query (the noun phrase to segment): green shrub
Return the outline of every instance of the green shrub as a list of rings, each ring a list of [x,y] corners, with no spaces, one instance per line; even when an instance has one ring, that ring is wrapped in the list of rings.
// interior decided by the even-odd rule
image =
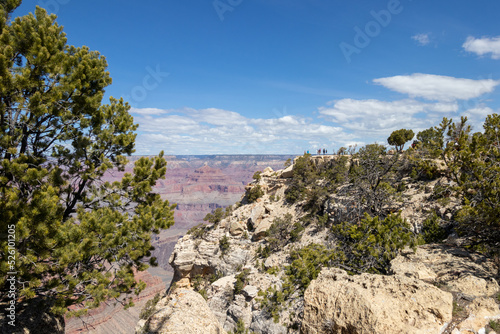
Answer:
[[[208,297],[206,289],[203,288],[203,289],[198,290],[197,292],[206,300],[208,300]]]
[[[268,231],[268,237],[266,238],[270,251],[276,251],[282,248],[286,244],[289,239],[290,235],[290,231],[292,227],[291,223],[292,215],[288,213],[283,217],[278,217],[274,219]]]
[[[195,238],[200,238],[204,235],[206,230],[206,225],[203,223],[201,223],[189,229],[186,233],[186,234],[191,235]]]
[[[256,185],[249,190],[247,194],[247,199],[248,203],[252,203],[256,201],[256,200],[264,195],[264,191],[262,189],[260,185]]]
[[[205,216],[203,220],[206,221],[207,221],[212,224],[216,224],[220,222],[226,215],[223,208],[217,208],[213,213],[209,213]]]
[[[268,258],[271,253],[271,251],[268,245],[267,245],[263,247],[260,244],[256,251],[257,255],[258,255],[263,258]]]
[[[299,241],[305,228],[298,222],[296,222],[295,224],[294,222],[293,228],[290,233],[290,241],[293,242]]]
[[[269,287],[265,292],[259,291],[259,295],[263,298],[259,299],[262,311],[268,314],[269,317],[272,317],[274,322],[277,323],[279,322],[279,313],[283,310],[285,301],[285,296],[282,291],[279,290],[274,287]]]
[[[253,174],[252,178],[257,181],[258,181],[262,178],[261,173],[262,173],[261,171],[257,171]]]
[[[216,272],[211,274],[209,277],[209,282],[212,283],[223,277],[224,277],[224,275],[222,271],[218,271],[218,269]]]
[[[500,332],[500,320],[490,320],[489,323],[489,327],[493,330],[497,332]]]
[[[322,268],[328,265],[332,258],[332,251],[327,249],[325,246],[317,244],[312,244],[300,249],[292,251],[290,255],[291,260],[291,264],[285,268],[286,277],[284,287],[285,295],[287,296],[292,294],[297,288],[302,295],[312,280],[316,279]]]
[[[426,160],[420,160],[420,159],[416,161],[416,166],[414,167],[415,173],[412,175],[416,175],[416,179],[425,181],[434,180],[441,176],[441,174],[435,162],[434,161]]]
[[[444,130],[436,127],[432,127],[422,131],[417,134],[417,139],[419,143],[418,149],[425,152],[424,153],[428,156],[436,158],[442,153],[444,142]]]
[[[279,322],[279,313],[284,309],[286,301],[297,291],[302,295],[312,280],[316,278],[323,267],[328,265],[331,259],[332,252],[321,245],[315,244],[311,244],[303,248],[292,251],[290,255],[291,259],[291,264],[285,267],[285,275],[282,291],[274,287],[270,287],[264,292],[259,292],[259,296],[264,297],[260,300],[262,309],[276,322]],[[279,272],[279,268],[270,268],[269,273]]]
[[[333,258],[333,263],[348,270],[352,273],[359,273],[366,272],[383,274],[387,274],[391,260],[396,257],[405,246],[416,247],[417,243],[417,239],[407,222],[398,214],[392,214],[382,220],[377,217],[372,217],[365,213],[365,218],[356,223],[345,222],[332,227],[332,232],[338,241]]]
[[[272,275],[276,275],[280,272],[280,268],[279,268],[275,266],[271,267],[266,271],[267,273]]]
[[[249,332],[248,328],[247,330],[244,323],[241,319],[238,319],[238,321],[236,325],[236,327],[233,332],[228,333],[231,334],[248,334]]]
[[[156,306],[160,299],[160,295],[158,292],[154,297],[153,299],[148,300],[143,308],[140,313],[140,319],[144,319],[145,320],[155,313],[156,309]]]
[[[221,256],[223,256],[229,251],[230,247],[229,239],[225,234],[219,241],[219,248],[221,251]]]
[[[434,211],[422,224],[422,229],[421,234],[423,239],[425,243],[433,243],[442,242],[442,240],[446,238],[446,231],[440,224],[440,219]]]
[[[235,276],[236,280],[234,284],[234,295],[240,294],[243,292],[243,288],[245,287],[248,282],[247,280],[250,273],[250,269],[247,268],[242,271],[237,275]]]

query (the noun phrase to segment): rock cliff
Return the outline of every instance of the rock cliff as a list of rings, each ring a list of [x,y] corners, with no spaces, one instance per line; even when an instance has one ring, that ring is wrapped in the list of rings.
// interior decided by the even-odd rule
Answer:
[[[328,220],[321,225],[309,223],[303,201],[291,204],[284,200],[294,172],[292,166],[283,170],[264,169],[260,179],[249,184],[239,206],[218,223],[194,229],[178,241],[169,260],[175,271],[174,279],[169,291],[158,305],[154,317],[142,323],[138,332],[147,333],[160,333],[146,330],[151,323],[161,321],[166,306],[174,298],[183,299],[176,291],[194,290],[205,298],[209,309],[224,330],[242,332],[246,329],[261,333],[484,333],[490,321],[500,320],[498,274],[498,262],[460,247],[460,240],[452,235],[442,243],[425,245],[401,251],[390,263],[387,275],[371,274],[353,275],[341,269],[329,268],[328,261],[321,262],[322,256],[337,243],[328,227],[336,224],[351,204],[340,192],[328,194],[322,205],[321,215]],[[414,181],[407,179],[396,204],[398,209],[416,235],[431,210],[439,215],[443,224],[447,224],[460,202],[450,197],[445,201],[435,198],[433,189],[448,181],[443,177],[430,181]],[[321,270],[318,277],[309,282],[307,274],[301,275]],[[256,190],[262,193],[256,200],[247,201]],[[178,314],[188,310],[188,306],[179,306]],[[312,157],[326,161],[338,157]],[[307,261],[300,256],[317,256]],[[297,252],[306,248],[313,251],[309,253]]]

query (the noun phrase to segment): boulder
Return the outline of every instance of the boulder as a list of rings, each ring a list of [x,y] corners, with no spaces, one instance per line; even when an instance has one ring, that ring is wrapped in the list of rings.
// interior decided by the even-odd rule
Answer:
[[[161,300],[157,305],[158,311],[151,316],[140,330],[148,334],[171,333],[214,334],[219,334],[226,333],[208,306],[204,298],[198,293],[191,290],[183,289],[176,289],[173,293]]]
[[[416,253],[410,250],[406,250],[400,255],[391,261],[391,273],[407,276],[437,283],[440,285],[447,286],[447,290],[464,294],[470,296],[491,296],[500,291],[499,285],[493,278],[496,273],[496,267],[492,260],[487,258],[480,254],[469,252],[461,248],[449,245],[435,244],[430,244],[419,247]]]
[[[256,228],[253,235],[252,240],[255,241],[261,240],[263,238],[267,236],[267,233],[272,224],[272,221],[269,219],[263,219]]]
[[[274,171],[271,167],[266,167],[261,174],[261,176],[267,177],[271,177],[273,175]]]
[[[460,292],[466,295],[479,296],[491,296],[495,294],[499,291],[499,286],[497,282],[493,279],[486,279],[467,274],[449,282],[448,283],[448,287],[453,291]]]
[[[304,318],[301,330],[304,334],[334,333],[367,334],[383,333],[388,334],[412,333],[416,334],[425,333],[439,333],[452,318],[453,300],[451,293],[445,292],[432,285],[416,279],[398,275],[388,276],[369,274],[364,274],[357,276],[349,276],[345,271],[338,269],[323,269],[319,277],[310,284],[304,295]]]
[[[265,210],[265,209],[263,205],[256,204],[258,205],[254,206],[250,214],[249,221],[250,219],[250,224],[255,228],[260,222],[262,219],[263,214],[264,216]]]
[[[243,234],[246,230],[246,224],[236,221],[234,221],[229,224],[229,233],[233,236],[238,236]]]
[[[429,268],[425,264],[418,262],[413,262],[407,261],[403,256],[399,256],[391,261],[391,272],[400,274],[409,277],[423,280],[434,281],[437,277],[436,273]]]
[[[489,323],[490,319],[496,319],[500,318],[500,310],[498,305],[493,298],[476,298],[471,304],[467,306],[467,310],[469,314],[468,318],[458,324],[457,329],[462,333],[469,331],[473,333],[477,333],[481,332],[481,328],[484,333],[484,327]]]
[[[243,288],[243,292],[246,297],[253,298],[257,296],[258,294],[258,288],[252,285],[248,285]]]
[[[292,178],[293,176],[293,165],[292,165],[282,170],[281,174],[281,178]]]

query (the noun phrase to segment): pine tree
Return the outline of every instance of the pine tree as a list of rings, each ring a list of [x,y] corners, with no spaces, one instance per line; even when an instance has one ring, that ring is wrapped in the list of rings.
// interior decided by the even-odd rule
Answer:
[[[64,314],[70,305],[86,303],[83,309],[96,307],[103,301],[111,298],[118,299],[122,294],[142,291],[144,283],[135,281],[133,272],[147,269],[143,259],[151,255],[151,234],[173,225],[173,206],[151,191],[157,180],[165,177],[166,163],[161,154],[153,158],[141,158],[136,161],[132,174],[126,173],[121,181],[111,183],[103,181],[103,176],[112,169],[123,171],[128,161],[126,157],[134,152],[135,131],[137,127],[128,111],[131,107],[121,99],[110,98],[110,104],[101,105],[105,87],[111,83],[105,58],[86,46],[76,47],[69,45],[62,28],[55,21],[56,17],[37,7],[34,13],[10,21],[10,14],[22,1],[0,0],[0,259],[0,299],[7,299],[7,272],[16,272],[17,299],[26,300],[43,297],[51,301],[52,312]],[[15,233],[15,246],[7,238]],[[130,301],[120,299],[126,305]]]
[[[471,134],[471,126],[467,124],[467,117],[462,117],[459,123],[446,122],[448,139],[443,156],[453,179],[457,184],[455,188],[463,199],[463,205],[455,217],[458,222],[458,230],[463,237],[467,237],[473,244],[494,248],[497,253],[500,246],[500,222],[498,218],[500,213],[500,114],[491,114],[486,117],[483,127],[484,131]]]
[[[394,145],[396,149],[398,152],[402,152],[403,149],[406,142],[410,141],[414,136],[414,132],[411,130],[404,129],[400,129],[400,130],[393,131],[387,140],[390,145]]]

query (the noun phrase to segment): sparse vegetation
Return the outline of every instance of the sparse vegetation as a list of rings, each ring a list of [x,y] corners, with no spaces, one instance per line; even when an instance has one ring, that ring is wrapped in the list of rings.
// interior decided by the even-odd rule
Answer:
[[[230,244],[229,239],[225,234],[219,241],[219,248],[221,252],[221,256],[223,256],[228,252],[230,248]]]
[[[227,216],[227,210],[225,213],[224,209],[219,207],[218,209],[217,207],[213,213],[209,213],[205,216],[203,220],[215,225],[216,224],[218,224],[221,220]]]
[[[248,203],[252,203],[256,201],[256,200],[264,195],[264,191],[262,189],[260,185],[257,185],[253,187],[247,192],[247,199]]]
[[[236,327],[233,332],[230,332],[230,334],[251,334],[247,328],[246,328],[244,323],[243,320],[239,319],[236,325]]]
[[[500,320],[490,320],[488,324],[490,328],[496,332],[500,332]]]
[[[140,313],[139,318],[142,319],[148,319],[150,316],[156,312],[156,306],[160,299],[160,295],[158,292],[152,299],[148,300],[143,308]]]
[[[247,280],[250,273],[250,269],[246,268],[248,269],[245,269],[235,276],[236,280],[234,284],[234,293],[235,295],[243,293],[243,289],[246,285],[248,282]]]
[[[195,238],[200,238],[205,234],[206,226],[204,223],[201,223],[189,229],[186,233],[186,234],[191,235]]]
[[[286,277],[284,287],[285,296],[290,296],[296,289],[302,295],[312,280],[316,279],[323,267],[328,266],[331,262],[333,254],[331,250],[327,249],[325,246],[317,244],[311,244],[303,248],[295,250],[290,253],[291,264],[285,268]]]

